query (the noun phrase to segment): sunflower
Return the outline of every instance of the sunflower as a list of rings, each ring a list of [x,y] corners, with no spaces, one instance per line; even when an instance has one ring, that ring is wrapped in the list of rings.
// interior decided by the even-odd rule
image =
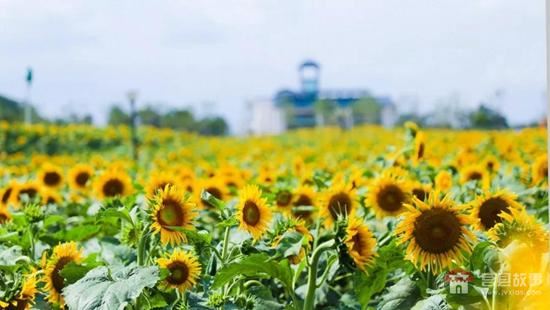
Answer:
[[[25,183],[17,185],[14,189],[12,193],[10,198],[13,205],[17,206],[21,206],[21,203],[25,200],[23,199],[28,199],[29,201],[33,201],[37,199],[41,195],[41,191],[42,191],[41,187],[38,183],[31,181]]]
[[[286,212],[287,211],[291,211],[288,209],[290,209],[293,199],[293,195],[291,191],[287,189],[281,189],[276,192],[275,197],[275,202],[277,207],[281,210]]]
[[[375,255],[375,250],[376,241],[371,232],[361,219],[354,216],[349,218],[348,225],[347,225],[345,242],[349,253],[356,265],[362,270],[364,270],[373,263]]]
[[[537,157],[532,167],[531,175],[534,184],[538,184],[547,179],[548,175],[548,158],[546,154],[544,154]]]
[[[356,200],[357,200],[355,192],[351,185],[347,186],[344,182],[339,182],[332,185],[326,192],[321,195],[319,200],[320,214],[329,225],[333,223],[340,217],[346,217],[351,216],[354,212],[357,204]]]
[[[49,163],[45,163],[42,168],[38,175],[38,179],[45,187],[50,188],[57,188],[63,185],[63,176],[62,169],[59,167]]]
[[[424,132],[420,131],[416,134],[416,135],[414,139],[414,160],[417,162],[421,160],[425,157],[425,140],[426,140]]]
[[[0,207],[0,225],[5,223],[9,221],[11,219],[11,215],[7,208],[5,207]]]
[[[156,259],[159,267],[167,270],[168,274],[164,281],[164,286],[175,289],[182,292],[193,287],[196,283],[201,273],[201,266],[196,256],[190,253],[187,253],[177,248],[169,257]]]
[[[315,210],[305,210],[304,207],[315,207],[316,193],[312,187],[306,185],[298,187],[293,196],[292,207],[292,214],[294,218],[301,219],[307,222],[312,220],[315,213]]]
[[[502,218],[501,222],[493,226],[488,232],[489,238],[497,244],[500,248],[504,248],[514,241],[517,241],[528,244],[533,250],[537,250],[538,253],[546,252],[548,248],[548,234],[544,227],[533,217],[531,216],[523,209],[510,208],[510,213],[502,212],[498,215]]]
[[[408,211],[403,214],[403,219],[397,226],[395,230],[399,244],[409,243],[406,252],[406,258],[423,271],[427,266],[432,273],[437,274],[451,265],[453,261],[460,264],[464,259],[464,252],[471,252],[472,248],[470,241],[475,240],[473,233],[467,229],[471,219],[461,213],[461,209],[453,203],[449,196],[440,199],[438,193],[431,193],[426,203],[413,197],[413,204],[404,204]]]
[[[37,287],[36,275],[33,271],[30,275],[26,275],[22,283],[20,292],[18,296],[13,296],[11,300],[4,302],[0,301],[0,309],[13,310],[27,310],[32,308],[30,307],[34,304],[34,300],[37,292]]]
[[[484,160],[484,165],[487,170],[492,173],[497,172],[500,168],[500,163],[498,159],[498,158],[493,155],[488,155]]]
[[[477,182],[485,188],[489,186],[490,181],[488,173],[484,166],[480,165],[471,165],[465,167],[461,172],[461,181],[463,184],[469,182]]]
[[[516,200],[516,195],[513,194],[507,191],[502,190],[493,194],[488,193],[483,196],[478,197],[473,203],[473,207],[471,216],[474,222],[475,227],[480,230],[487,231],[502,221],[501,213],[510,213],[512,208],[517,209],[522,209],[521,205]]]
[[[168,184],[164,189],[157,191],[156,195],[149,201],[152,208],[151,215],[153,222],[152,227],[155,233],[160,233],[161,243],[166,244],[175,245],[187,241],[184,232],[172,230],[171,226],[187,229],[194,229],[192,222],[196,215],[196,205],[186,198],[185,193],[182,189]]]
[[[210,178],[202,180],[197,184],[197,188],[195,188],[197,200],[201,202],[202,207],[207,209],[216,208],[208,203],[208,202],[201,199],[201,194],[203,190],[207,192],[219,200],[224,200],[228,198],[229,194],[226,186],[223,181],[219,178]]]
[[[426,184],[418,182],[413,182],[411,187],[411,191],[412,195],[422,201],[427,200],[428,196],[432,189],[430,184]]]
[[[182,184],[176,175],[169,173],[164,172],[160,173],[157,172],[152,174],[149,179],[149,181],[146,187],[146,191],[147,197],[154,197],[157,192],[163,189],[168,185],[179,187],[182,187]]]
[[[60,244],[54,247],[52,256],[47,260],[45,262],[43,266],[44,272],[44,282],[46,283],[45,288],[48,292],[48,296],[47,298],[49,302],[55,304],[64,305],[64,300],[62,295],[62,291],[64,287],[64,280],[60,273],[61,270],[68,264],[72,262],[79,263],[82,258],[82,251],[78,249],[76,242],[68,242],[66,243]]]
[[[50,189],[46,189],[41,193],[42,203],[42,204],[46,205],[53,204],[59,204],[62,200],[62,198],[60,194],[56,191]]]
[[[373,210],[376,216],[380,218],[387,216],[393,216],[397,215],[405,210],[403,204],[410,201],[411,192],[407,183],[401,178],[384,175],[375,180],[371,187],[367,199],[370,206]]]
[[[119,169],[111,169],[106,171],[96,179],[94,184],[96,195],[101,199],[110,198],[120,196],[125,196],[129,195],[132,191],[132,186],[130,177],[123,170]]]
[[[434,180],[436,190],[444,192],[448,191],[452,188],[453,182],[452,174],[449,171],[445,170],[440,170],[436,176]]]
[[[259,239],[267,230],[272,218],[272,213],[269,207],[268,207],[266,199],[261,197],[261,191],[256,185],[246,185],[239,194],[239,202],[237,206],[237,218],[240,224],[240,228],[247,231],[252,235],[254,239]]]
[[[87,189],[93,175],[94,170],[93,170],[92,166],[85,164],[78,164],[73,167],[69,172],[69,184],[73,189],[78,190],[83,190]]]
[[[6,187],[1,190],[0,191],[0,207],[6,207],[9,205],[10,199],[10,198],[14,192],[14,190],[17,186],[17,183],[16,183],[12,181]]]

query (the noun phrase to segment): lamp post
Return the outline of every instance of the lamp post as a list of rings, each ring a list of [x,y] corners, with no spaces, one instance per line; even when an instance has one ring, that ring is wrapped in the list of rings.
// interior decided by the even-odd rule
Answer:
[[[31,94],[31,89],[33,77],[33,73],[32,68],[29,67],[27,70],[26,79],[26,90],[24,106],[24,121],[26,125],[30,125],[32,123],[31,106],[30,100]]]
[[[138,145],[139,143],[137,135],[137,122],[136,124],[137,115],[135,107],[135,104],[138,94],[136,90],[131,90],[126,94],[130,104],[130,124],[131,136],[132,152],[132,156],[133,160],[137,163],[138,159]]]

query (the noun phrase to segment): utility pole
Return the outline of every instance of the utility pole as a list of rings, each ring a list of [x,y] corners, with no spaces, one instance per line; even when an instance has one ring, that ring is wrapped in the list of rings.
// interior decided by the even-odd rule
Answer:
[[[132,158],[136,164],[138,160],[138,145],[139,143],[137,135],[137,114],[135,104],[138,94],[136,90],[131,90],[126,94],[130,104],[130,125],[131,134],[132,154]]]
[[[27,70],[26,79],[26,92],[24,101],[24,121],[26,125],[30,125],[32,123],[31,104],[31,89],[33,77],[33,73],[32,68],[29,67]]]

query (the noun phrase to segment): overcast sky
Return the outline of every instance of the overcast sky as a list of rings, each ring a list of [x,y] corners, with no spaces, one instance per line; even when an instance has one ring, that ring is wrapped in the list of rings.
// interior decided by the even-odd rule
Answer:
[[[228,118],[234,131],[242,131],[246,118],[245,101],[257,98],[269,98],[281,87],[298,88],[297,65],[306,58],[316,59],[322,66],[321,85],[325,88],[365,88],[378,95],[388,95],[396,100],[400,109],[427,111],[451,96],[458,97],[465,107],[474,107],[481,101],[489,101],[515,124],[543,117],[545,110],[545,29],[544,0],[422,0],[302,1],[296,0],[256,1],[126,1],[96,0],[92,1],[0,0],[0,93],[18,100],[25,95],[25,68],[30,65],[36,70],[31,100],[48,116],[92,113],[97,122],[104,122],[106,113],[113,102],[125,102],[125,92],[132,87],[139,90],[139,104],[152,103],[162,106],[191,106],[201,115],[207,109]],[[499,98],[494,95],[497,90],[504,90]]]

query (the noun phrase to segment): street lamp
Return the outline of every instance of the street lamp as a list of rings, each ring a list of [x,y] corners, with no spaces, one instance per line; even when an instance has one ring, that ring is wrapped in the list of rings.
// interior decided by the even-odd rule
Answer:
[[[137,135],[137,125],[136,121],[137,115],[135,105],[138,94],[137,90],[131,90],[127,92],[127,97],[129,101],[130,105],[130,124],[129,124],[131,131],[132,156],[132,157],[137,164],[138,156],[138,143],[139,143]]]

